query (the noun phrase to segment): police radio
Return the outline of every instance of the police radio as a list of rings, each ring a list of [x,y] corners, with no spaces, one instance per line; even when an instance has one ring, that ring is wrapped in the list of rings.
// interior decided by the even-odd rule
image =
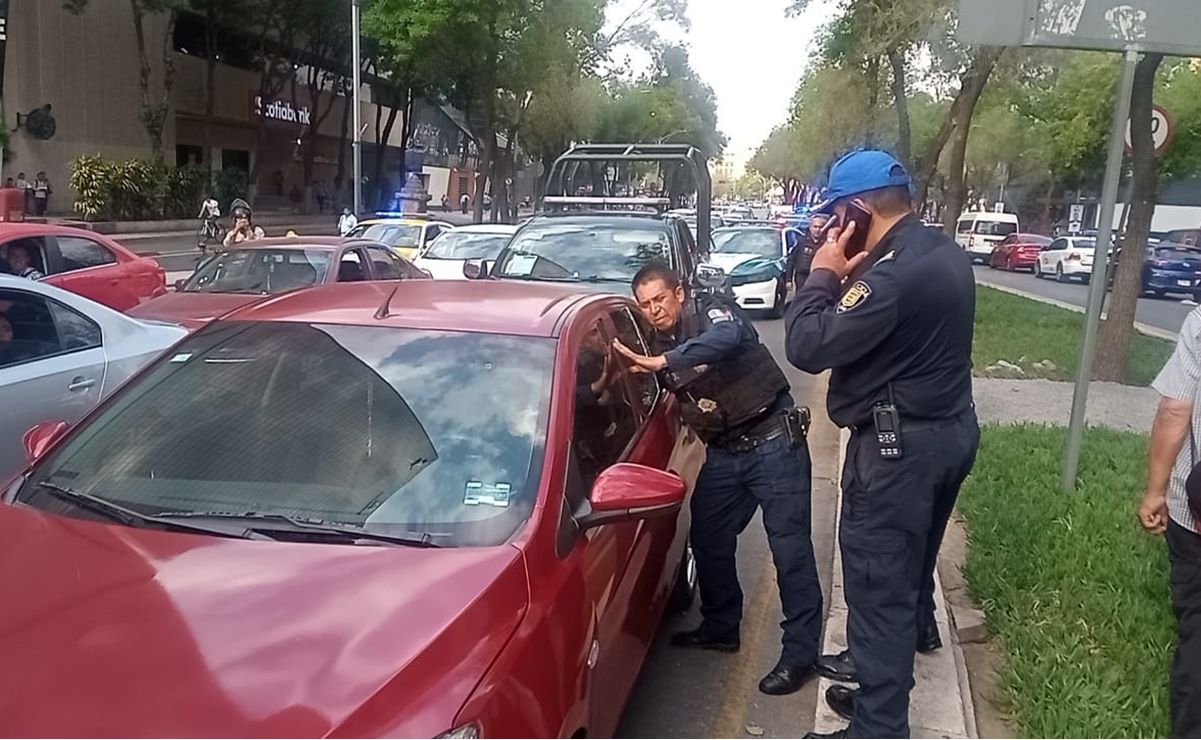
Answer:
[[[900,415],[895,404],[891,382],[888,386],[888,401],[876,404],[873,409],[873,420],[881,457],[890,460],[900,459],[903,455]]]

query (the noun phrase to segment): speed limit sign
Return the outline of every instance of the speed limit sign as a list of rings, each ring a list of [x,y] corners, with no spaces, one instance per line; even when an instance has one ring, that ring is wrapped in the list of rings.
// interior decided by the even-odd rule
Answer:
[[[1151,130],[1156,155],[1162,154],[1171,142],[1174,132],[1174,120],[1168,111],[1160,105],[1154,105],[1152,112]],[[1125,138],[1125,149],[1127,154],[1132,153],[1132,139],[1130,122],[1128,122]]]

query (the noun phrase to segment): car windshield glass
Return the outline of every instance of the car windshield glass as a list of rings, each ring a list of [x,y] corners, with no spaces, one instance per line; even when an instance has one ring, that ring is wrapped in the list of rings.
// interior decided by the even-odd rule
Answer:
[[[978,221],[976,224],[976,233],[984,235],[1005,236],[1016,232],[1018,227],[1015,223],[987,221]]]
[[[486,233],[463,231],[451,231],[436,239],[429,247],[423,256],[429,259],[461,260],[478,259],[494,259],[510,238],[508,234]]]
[[[674,266],[666,230],[649,228],[637,223],[623,224],[585,224],[546,223],[521,230],[502,253],[493,274],[502,277],[560,280],[597,279],[628,282],[642,265],[654,261],[664,261]]]
[[[1160,259],[1179,260],[1196,260],[1201,259],[1201,250],[1178,247],[1159,247],[1154,250],[1155,256]]]
[[[1070,246],[1073,248],[1088,249],[1094,249],[1096,245],[1096,241],[1094,239],[1078,238],[1073,240]]]
[[[767,257],[780,257],[782,253],[781,241],[779,232],[769,229],[732,229],[715,231],[713,235],[713,253],[751,254]]]
[[[149,514],[189,512],[244,512],[318,519],[391,535],[421,534],[437,545],[494,545],[506,541],[530,514],[540,475],[554,345],[551,339],[484,334],[282,322],[223,322],[197,333],[159,360],[35,469],[19,496],[33,506],[57,507],[37,485],[41,482],[67,487]]]
[[[416,247],[420,244],[421,226],[406,224],[383,224],[378,223],[360,225],[350,232],[349,237],[367,239],[377,241],[393,247],[408,248]]]
[[[324,279],[331,257],[330,249],[296,247],[284,249],[271,249],[265,248],[221,251],[202,264],[181,288],[181,292],[230,293],[276,293],[314,285]]]

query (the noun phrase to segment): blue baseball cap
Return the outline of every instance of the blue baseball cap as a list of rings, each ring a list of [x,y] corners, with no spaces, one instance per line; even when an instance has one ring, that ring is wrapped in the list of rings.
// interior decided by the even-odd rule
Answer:
[[[823,201],[813,208],[814,213],[832,213],[834,204],[837,200],[861,194],[873,190],[889,187],[911,185],[911,179],[904,167],[896,158],[884,151],[878,150],[856,150],[845,155],[835,162],[831,169]]]

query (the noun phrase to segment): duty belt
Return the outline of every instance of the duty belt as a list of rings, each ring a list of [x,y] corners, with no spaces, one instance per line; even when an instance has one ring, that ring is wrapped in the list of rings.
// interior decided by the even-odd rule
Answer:
[[[722,442],[713,446],[726,451],[736,453],[742,453],[750,451],[768,442],[785,436],[788,432],[782,419],[774,428],[764,432],[744,434],[727,442]]]

